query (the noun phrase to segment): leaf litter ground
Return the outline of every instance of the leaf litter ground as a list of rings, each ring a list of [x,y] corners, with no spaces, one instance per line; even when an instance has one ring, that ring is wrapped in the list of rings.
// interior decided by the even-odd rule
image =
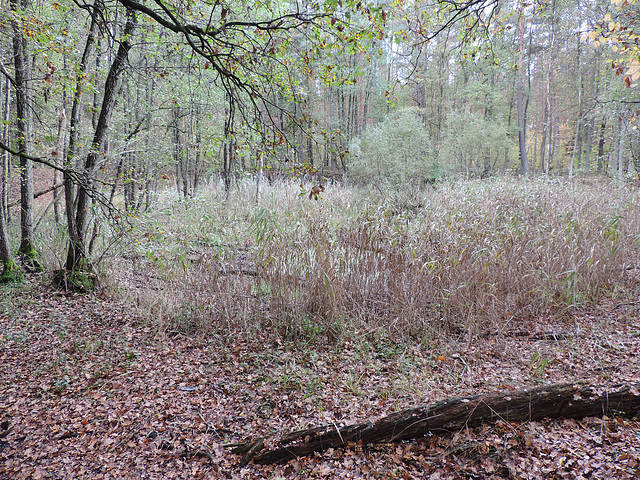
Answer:
[[[536,386],[546,383],[578,382],[595,385],[638,382],[640,338],[639,304],[603,304],[588,312],[575,313],[553,321],[541,318],[524,321],[513,332],[478,340],[453,339],[438,346],[373,344],[351,338],[332,345],[281,342],[266,332],[261,338],[236,342],[198,336],[162,336],[151,322],[140,320],[129,302],[98,295],[77,295],[51,290],[32,277],[24,288],[5,290],[0,298],[1,357],[0,415],[0,479],[36,479],[309,478],[447,479],[468,478],[640,478],[640,421],[608,417],[515,424],[504,422],[398,444],[354,445],[277,465],[237,467],[240,458],[224,446],[251,437],[275,435],[319,425],[352,423],[452,397]]]

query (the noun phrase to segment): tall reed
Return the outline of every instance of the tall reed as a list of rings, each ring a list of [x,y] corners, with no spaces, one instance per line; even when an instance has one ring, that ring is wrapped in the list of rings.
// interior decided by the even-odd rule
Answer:
[[[386,195],[330,185],[317,202],[299,194],[299,187],[290,181],[269,188],[256,206],[250,185],[242,186],[226,201],[216,185],[183,208],[175,197],[165,197],[165,209],[174,204],[170,215],[155,213],[147,220],[181,241],[170,244],[160,234],[157,242],[165,247],[164,279],[171,286],[163,290],[166,317],[172,319],[171,328],[214,329],[219,332],[247,333],[267,329],[286,337],[318,335],[331,338],[356,332],[396,337],[431,337],[449,332],[483,333],[517,327],[519,319],[593,304],[606,296],[625,294],[633,287],[640,237],[640,196],[636,190],[599,180],[590,182],[502,179],[450,182],[417,194]]]

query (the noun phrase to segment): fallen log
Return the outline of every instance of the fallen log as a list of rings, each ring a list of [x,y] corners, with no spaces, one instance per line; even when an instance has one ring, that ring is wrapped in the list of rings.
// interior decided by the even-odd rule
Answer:
[[[611,387],[568,384],[549,385],[530,389],[471,396],[445,400],[431,405],[413,408],[394,413],[380,419],[346,426],[328,425],[293,432],[280,439],[266,438],[231,445],[234,453],[244,454],[240,463],[242,467],[251,461],[262,464],[277,463],[333,448],[338,448],[359,442],[366,444],[381,442],[391,442],[418,438],[429,435],[455,432],[465,427],[475,427],[485,423],[500,420],[517,422],[556,418],[580,418],[593,416],[618,415],[632,417],[640,413],[640,384],[620,385]]]

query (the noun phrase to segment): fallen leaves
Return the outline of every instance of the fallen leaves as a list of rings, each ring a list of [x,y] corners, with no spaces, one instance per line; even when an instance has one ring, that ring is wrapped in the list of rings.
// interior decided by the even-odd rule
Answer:
[[[412,478],[637,478],[640,459],[640,426],[637,421],[614,418],[594,418],[581,421],[532,422],[523,424],[501,423],[405,443],[382,445],[354,445],[343,451],[335,450],[273,466],[250,465],[238,469],[240,458],[223,446],[250,437],[268,436],[323,424],[345,425],[449,397],[535,386],[543,382],[582,381],[593,384],[637,380],[640,339],[636,308],[606,309],[573,317],[564,322],[537,319],[521,327],[527,336],[501,336],[499,345],[491,338],[461,345],[445,339],[440,346],[416,345],[368,344],[354,338],[337,345],[285,344],[267,336],[230,344],[212,338],[160,337],[152,325],[132,317],[132,307],[125,302],[90,296],[64,295],[34,283],[20,290],[6,291],[0,302],[0,478]],[[548,361],[532,375],[531,366],[535,354]],[[555,337],[541,334],[551,331],[563,334]]]

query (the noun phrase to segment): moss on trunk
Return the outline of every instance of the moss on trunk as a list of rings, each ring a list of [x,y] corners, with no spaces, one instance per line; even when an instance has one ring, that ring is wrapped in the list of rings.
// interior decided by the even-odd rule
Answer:
[[[71,269],[64,268],[54,272],[53,280],[53,284],[60,288],[80,292],[86,292],[91,291],[97,288],[99,283],[97,277],[91,264],[84,259],[75,262],[75,266]]]
[[[30,273],[41,272],[44,270],[43,266],[39,259],[39,255],[33,246],[29,243],[21,247],[20,253],[23,267]]]
[[[0,283],[21,283],[24,279],[24,275],[22,271],[14,260],[10,260],[4,263],[2,274],[0,276]]]

